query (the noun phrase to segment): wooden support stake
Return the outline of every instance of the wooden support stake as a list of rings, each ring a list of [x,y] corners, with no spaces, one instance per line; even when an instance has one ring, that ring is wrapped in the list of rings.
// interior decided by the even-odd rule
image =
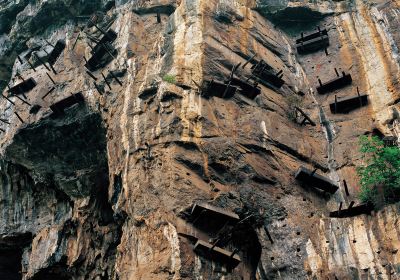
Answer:
[[[74,44],[73,45],[72,49],[73,51],[75,47],[77,43],[77,42],[80,38],[80,31],[76,39],[75,40]]]
[[[97,81],[97,79],[90,71],[86,71],[86,72],[93,80]]]
[[[17,55],[17,57],[21,65],[23,64],[23,62],[19,55]]]
[[[157,12],[157,23],[161,23],[161,16],[159,12]]]
[[[110,56],[114,59],[117,59],[115,57],[111,52],[106,44],[102,44],[104,48]]]
[[[111,90],[112,90],[111,86],[107,80],[103,73],[101,73],[102,76],[105,82],[109,88]]]
[[[14,112],[14,113],[23,124],[24,122],[22,118],[21,118],[17,112]]]
[[[56,84],[55,82],[50,75],[46,72],[46,74],[52,82],[55,86]]]
[[[8,101],[13,105],[15,105],[15,104],[12,100],[5,96],[6,95],[1,94],[3,98],[4,98]]]
[[[49,71],[51,71],[47,66],[43,60],[36,54],[34,54],[35,56],[44,67]]]
[[[349,196],[349,193],[347,184],[346,180],[343,180],[344,189],[345,189],[346,196]]]
[[[310,176],[313,177],[317,170],[316,168],[311,172]]]
[[[109,72],[114,79],[118,82],[121,87],[122,85],[122,83],[114,73],[110,70]]]
[[[335,106],[334,111],[336,114],[337,110],[337,95],[335,95],[335,104],[334,108]]]
[[[46,39],[43,40],[46,42],[46,43],[54,48],[55,46],[52,44]]]
[[[30,106],[32,105],[28,102],[24,100],[17,95],[13,95],[24,103],[28,105],[29,106]]]
[[[234,255],[239,251],[236,247],[231,254],[229,258],[231,259],[235,256]]]
[[[102,93],[96,82],[93,82],[94,85],[99,94],[102,95]]]
[[[272,238],[267,228],[268,227],[264,225],[264,229],[266,233],[268,238],[272,245],[274,243]]]
[[[55,69],[54,68],[50,62],[49,65],[55,75],[57,75],[57,73]]]
[[[328,56],[329,55],[327,47],[325,47],[325,50],[324,48],[326,56]]]
[[[318,78],[319,85],[322,87],[322,83],[320,79]]]
[[[6,121],[8,120],[2,119],[0,117],[0,121],[7,124],[10,124],[10,122]]]
[[[35,73],[36,71],[36,70],[34,66],[33,66],[29,60],[27,60],[27,62],[31,68],[32,69],[33,69]]]
[[[25,82],[25,80],[19,72],[16,72],[16,76],[17,76],[21,79],[22,79],[23,82]]]
[[[198,83],[192,79],[192,81],[196,86],[197,87],[199,88],[197,89],[201,89],[200,85],[198,85]]]
[[[242,69],[243,69],[247,66],[248,62],[249,64],[251,60],[253,60],[256,55],[255,53],[254,55],[253,55],[242,65]]]
[[[351,209],[355,203],[354,201],[351,201],[349,206],[348,209]]]
[[[313,122],[309,116],[302,110],[299,107],[295,106],[296,112],[298,111],[304,118],[304,119],[301,124],[302,125],[306,122],[304,121],[308,121],[312,126],[316,126],[315,122]]]
[[[336,68],[334,68],[336,74],[339,78],[339,74]]]
[[[42,98],[43,101],[51,92],[55,90],[55,87],[52,87]]]
[[[108,36],[107,35],[106,31],[99,27],[94,23],[93,23],[94,22],[90,20],[95,27],[97,28],[95,29],[98,29],[104,36]]]

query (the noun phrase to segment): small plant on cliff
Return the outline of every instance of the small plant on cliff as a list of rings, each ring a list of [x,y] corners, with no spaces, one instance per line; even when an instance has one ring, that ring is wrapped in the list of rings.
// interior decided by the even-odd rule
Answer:
[[[286,100],[286,101],[288,105],[288,110],[287,115],[290,120],[295,121],[296,121],[296,112],[295,107],[301,107],[302,101],[301,97],[297,95],[289,95]]]
[[[370,137],[366,136],[361,136],[359,140],[360,146],[360,150],[364,164],[356,169],[360,179],[361,189],[359,195],[360,199],[364,202],[372,202],[376,207],[381,206],[384,204],[396,202],[400,200],[400,150],[397,146],[391,147],[385,146],[383,141],[375,136]]]
[[[177,83],[176,82],[176,78],[175,75],[167,74],[165,76],[164,74],[163,81],[173,84]]]

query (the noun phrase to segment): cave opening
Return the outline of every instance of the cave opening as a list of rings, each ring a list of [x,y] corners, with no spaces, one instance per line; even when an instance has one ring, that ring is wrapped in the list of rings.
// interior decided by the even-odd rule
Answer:
[[[307,7],[288,7],[272,12],[265,9],[259,9],[260,13],[272,22],[275,26],[291,36],[297,37],[301,32],[307,32],[312,30],[316,28],[321,22],[324,19],[325,15],[317,11],[311,9]]]
[[[21,280],[22,278],[21,269],[22,271],[22,249],[18,248],[10,248],[6,249],[0,249],[0,279],[15,280]]]

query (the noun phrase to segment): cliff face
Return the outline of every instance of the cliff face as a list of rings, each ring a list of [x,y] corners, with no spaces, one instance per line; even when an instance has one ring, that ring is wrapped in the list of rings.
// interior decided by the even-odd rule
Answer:
[[[241,0],[85,1],[50,0],[44,1],[7,1],[0,4],[0,77],[5,98],[0,99],[1,118],[0,236],[0,279],[400,279],[400,252],[399,205],[392,205],[366,215],[344,218],[330,218],[329,213],[338,209],[340,202],[344,209],[357,200],[358,184],[355,167],[360,164],[357,137],[364,134],[397,135],[399,88],[399,3],[378,1],[247,1]],[[302,32],[314,32],[317,25],[328,30],[329,48],[299,56],[295,42]],[[316,190],[294,178],[300,165],[325,176],[340,187],[333,195]],[[357,95],[357,86],[361,95],[368,94],[368,105],[345,114],[333,114],[328,104]],[[352,75],[352,84],[328,94],[317,94],[318,78],[324,83],[336,76],[334,68]],[[25,82],[32,77],[37,85],[23,94],[9,95],[8,88]],[[264,60],[263,70],[273,74],[254,88],[245,88],[245,83],[252,83]],[[316,126],[302,123],[304,117],[295,114],[295,107],[301,108]],[[66,44],[53,62],[53,49],[59,39]],[[344,191],[343,180],[347,182],[349,194]],[[89,60],[101,52],[102,59]]]

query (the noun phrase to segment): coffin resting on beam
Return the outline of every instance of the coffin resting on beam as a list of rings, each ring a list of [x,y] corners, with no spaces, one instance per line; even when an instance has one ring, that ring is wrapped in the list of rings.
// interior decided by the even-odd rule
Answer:
[[[208,259],[210,259],[216,262],[227,265],[229,268],[233,268],[237,266],[241,261],[240,257],[236,254],[233,252],[228,251],[217,246],[213,247],[213,245],[207,242],[200,240],[199,239],[195,245],[194,250],[197,254],[198,254]]]
[[[112,48],[112,46],[107,43],[106,44],[100,45],[98,47],[96,52],[92,54],[92,56],[85,65],[86,68],[90,71],[94,71],[100,67],[101,65],[105,63],[106,59],[112,60],[113,57],[110,54],[110,53],[114,55],[116,51],[116,50]]]
[[[84,102],[84,98],[81,92],[79,92],[64,99],[50,106],[50,108],[54,113],[56,115],[60,115],[64,113],[64,110],[76,104],[78,104]]]
[[[285,82],[280,78],[284,75],[278,76],[283,72],[281,71],[276,74],[273,73],[275,70],[263,60],[261,60],[252,66],[252,74],[256,77],[257,77],[259,82],[265,86],[269,86],[271,85],[277,88],[280,88]]]
[[[241,88],[241,94],[251,99],[253,99],[261,93],[261,88],[256,85],[253,85],[241,79],[240,79],[233,77],[231,80],[231,85],[236,86]],[[229,83],[229,81],[225,82],[228,83]]]
[[[330,214],[329,216],[333,218],[341,218],[352,217],[364,214],[370,214],[373,209],[373,205],[370,203],[364,203],[366,204],[361,204],[357,206],[346,209],[330,212]]]
[[[319,31],[315,33],[305,36],[302,36],[302,37],[296,40],[296,47],[299,54],[302,54],[316,51],[322,49],[324,49],[329,46],[329,39],[328,34],[326,29]]]
[[[359,95],[351,97],[345,98],[330,104],[330,111],[335,114],[338,113],[347,113],[353,110],[367,105],[368,104],[368,100],[367,95]]]
[[[202,94],[203,95],[208,97],[217,96],[215,97],[225,98],[229,98],[233,96],[236,92],[240,90],[240,88],[231,84],[231,85],[221,82],[212,80],[210,81],[205,81],[204,91],[203,89]]]
[[[335,78],[325,83],[322,83],[316,88],[318,93],[320,94],[324,94],[335,90],[346,86],[351,84],[352,82],[352,78],[350,74],[345,74],[343,71],[342,73],[343,75],[342,76],[338,76]]]
[[[48,62],[52,65],[54,65],[58,58],[61,54],[66,46],[63,40],[58,40],[56,44],[50,54],[49,53]]]
[[[303,36],[296,40],[296,44],[300,44],[302,42],[310,41],[310,40],[318,38],[322,36],[328,36],[328,33],[326,29],[323,29],[323,30],[315,32],[311,34],[304,36]]]
[[[96,53],[101,47],[103,45],[107,43],[112,43],[117,37],[117,33],[115,32],[111,29],[110,28],[102,38],[91,51],[92,54]]]
[[[333,181],[306,168],[301,166],[296,173],[295,176],[296,179],[304,183],[308,186],[312,187],[328,192],[332,194],[336,192],[338,188],[337,183],[336,185]]]
[[[198,202],[200,203],[195,203],[192,208],[191,215],[195,218],[197,218],[201,215],[205,216],[208,220],[212,220],[217,221],[223,224],[227,222],[238,222],[240,219],[238,215],[230,211],[228,211],[222,208],[218,207],[206,203],[202,203]]]
[[[32,78],[30,78],[10,88],[8,91],[10,94],[11,95],[15,95],[22,94],[31,90],[36,86],[36,81]]]

